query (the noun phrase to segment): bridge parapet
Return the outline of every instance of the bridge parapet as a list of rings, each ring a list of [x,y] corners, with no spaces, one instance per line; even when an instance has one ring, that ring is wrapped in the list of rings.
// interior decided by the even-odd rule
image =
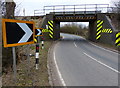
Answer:
[[[43,9],[39,10],[34,10],[34,15],[41,15],[45,14],[43,15],[48,14],[64,14],[62,15],[69,14],[75,14],[73,15],[78,14],[89,14],[93,13],[91,14],[104,13],[109,13],[113,11],[111,10],[115,7],[109,7],[109,4],[82,4],[78,5],[56,5],[48,6],[44,6]]]

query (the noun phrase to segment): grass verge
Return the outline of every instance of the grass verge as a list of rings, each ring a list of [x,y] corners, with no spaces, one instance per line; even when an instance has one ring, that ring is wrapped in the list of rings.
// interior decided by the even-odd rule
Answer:
[[[28,65],[28,60],[24,57],[26,56],[22,56],[22,58],[20,62],[20,63],[17,64],[17,80],[16,83],[13,79],[13,73],[12,69],[9,69],[9,71],[6,75],[6,73],[3,73],[2,78],[2,85],[3,87],[7,86],[5,87],[12,86],[50,86],[48,78],[47,60],[47,56],[48,50],[52,43],[52,41],[45,41],[44,45],[44,49],[41,49],[41,43],[40,45],[40,49],[39,68],[37,71],[35,68],[35,56],[31,57],[30,58],[30,62]],[[29,49],[30,53],[35,55],[35,44],[31,45],[30,45],[28,49]]]

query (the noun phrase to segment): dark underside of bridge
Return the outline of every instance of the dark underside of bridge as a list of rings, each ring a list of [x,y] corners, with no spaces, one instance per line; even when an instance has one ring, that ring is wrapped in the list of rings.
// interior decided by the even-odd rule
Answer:
[[[53,20],[53,27],[54,25],[53,31],[54,29],[53,33],[54,35],[53,36],[54,40],[56,40],[60,38],[60,22],[89,22],[90,23],[89,26],[90,31],[89,35],[89,39],[95,41],[95,36],[92,34],[96,34],[94,33],[95,31],[94,30],[96,29],[95,25],[97,24],[95,23],[97,19],[97,15],[95,14],[73,14],[75,13],[71,14],[66,14],[68,13],[64,14],[57,13],[53,15],[49,14],[47,14],[47,18],[46,18],[48,21]]]

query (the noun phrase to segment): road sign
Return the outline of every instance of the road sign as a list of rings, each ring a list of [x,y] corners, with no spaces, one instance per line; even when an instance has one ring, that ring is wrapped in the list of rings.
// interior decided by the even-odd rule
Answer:
[[[46,32],[50,32],[49,31],[48,29],[42,29],[42,33]]]
[[[35,36],[42,36],[42,28],[36,28],[35,31]]]
[[[34,27],[34,22],[30,21],[24,21],[16,20],[6,19],[2,19],[2,27],[3,35],[4,47],[10,47],[22,45],[35,43],[34,42],[33,40],[34,38],[34,29],[33,31]]]

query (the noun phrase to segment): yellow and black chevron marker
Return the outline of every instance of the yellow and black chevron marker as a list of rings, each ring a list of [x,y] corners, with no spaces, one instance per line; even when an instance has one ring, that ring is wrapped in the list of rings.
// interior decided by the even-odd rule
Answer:
[[[97,26],[96,35],[96,40],[100,39],[102,30],[103,25],[102,27],[103,21],[102,20],[98,20],[97,22]]]
[[[116,46],[118,46],[119,48],[120,44],[120,32],[119,32],[117,33],[116,34],[116,41],[115,42]]]
[[[49,34],[50,38],[53,38],[53,21],[51,19],[49,22],[48,20],[48,24]]]
[[[102,33],[112,33],[113,32],[112,29],[102,29]]]
[[[35,36],[34,38],[34,42],[37,43],[38,43],[38,38],[37,40],[38,36]]]

